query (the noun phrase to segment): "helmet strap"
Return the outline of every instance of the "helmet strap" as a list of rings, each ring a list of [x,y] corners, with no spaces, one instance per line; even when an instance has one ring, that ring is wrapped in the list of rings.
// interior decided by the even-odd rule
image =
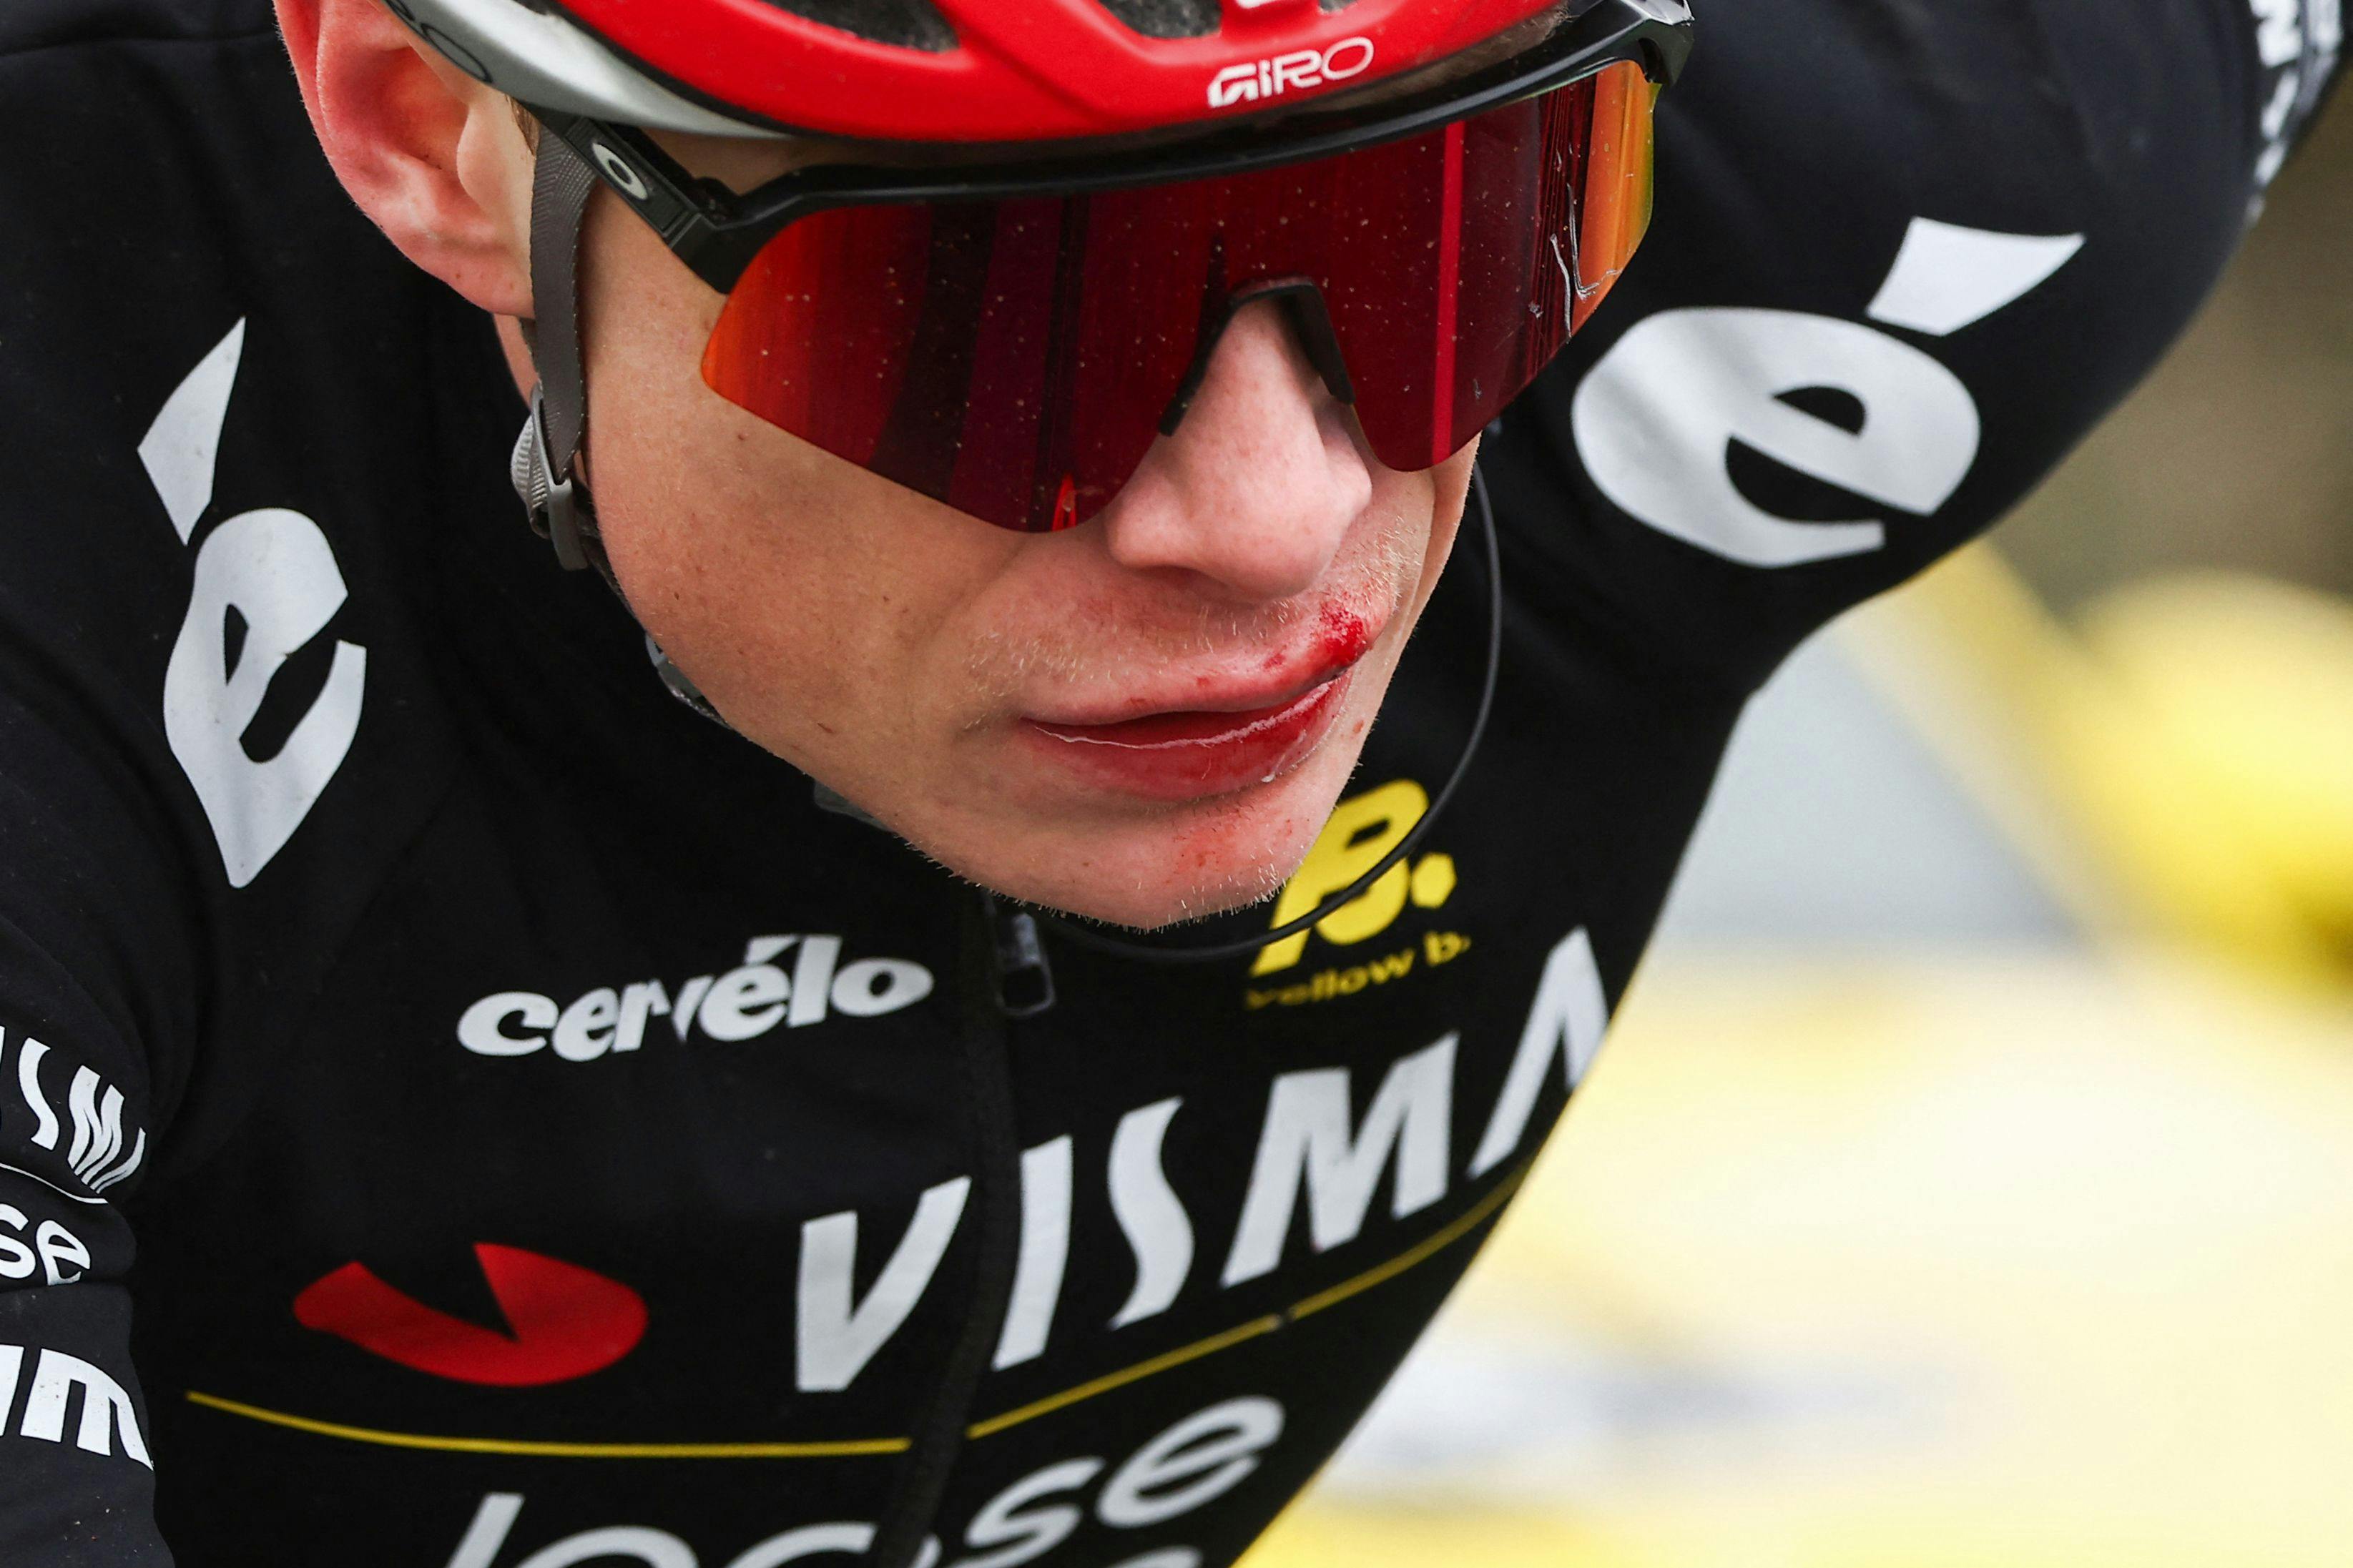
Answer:
[[[596,534],[594,513],[585,482],[575,472],[585,437],[587,409],[585,367],[579,323],[578,259],[586,211],[596,183],[589,167],[559,136],[540,136],[533,188],[530,258],[535,319],[522,329],[539,375],[529,417],[515,449],[510,475],[536,531],[550,541],[567,571],[595,566],[610,580]]]
[[[586,481],[575,472],[585,439],[587,409],[585,362],[579,325],[578,259],[586,216],[597,181],[586,165],[560,137],[543,133],[538,140],[531,232],[531,266],[535,319],[521,325],[540,378],[511,462],[510,478],[535,531],[550,542],[562,566],[571,572],[593,567],[627,605],[602,544]],[[725,725],[716,710],[647,635],[648,658],[673,696],[702,716]]]

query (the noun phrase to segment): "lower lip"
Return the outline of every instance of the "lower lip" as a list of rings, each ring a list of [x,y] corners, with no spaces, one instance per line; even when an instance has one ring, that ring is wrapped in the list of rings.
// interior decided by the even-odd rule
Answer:
[[[1176,801],[1229,794],[1283,776],[1303,763],[1327,733],[1341,707],[1354,672],[1346,672],[1285,704],[1248,712],[1170,712],[1106,726],[1066,726],[1027,721],[1024,725],[1034,742],[1099,784],[1149,799]]]

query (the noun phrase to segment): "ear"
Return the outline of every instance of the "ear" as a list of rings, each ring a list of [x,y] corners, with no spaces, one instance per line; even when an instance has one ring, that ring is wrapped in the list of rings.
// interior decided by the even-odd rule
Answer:
[[[410,33],[380,0],[276,0],[280,21],[302,97],[328,161],[348,193],[406,256],[476,304],[499,315],[527,318],[532,314],[528,239],[533,154],[508,100],[452,66]]]

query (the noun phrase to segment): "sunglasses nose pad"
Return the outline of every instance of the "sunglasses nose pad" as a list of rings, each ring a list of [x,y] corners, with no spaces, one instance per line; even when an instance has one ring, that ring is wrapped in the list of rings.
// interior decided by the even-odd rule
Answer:
[[[1206,376],[1208,365],[1232,320],[1246,306],[1265,299],[1279,302],[1297,342],[1335,400],[1353,405],[1356,396],[1322,291],[1308,279],[1284,279],[1250,285],[1229,295],[1206,313],[1194,358],[1180,386],[1167,405],[1158,426],[1163,435],[1174,437]]]

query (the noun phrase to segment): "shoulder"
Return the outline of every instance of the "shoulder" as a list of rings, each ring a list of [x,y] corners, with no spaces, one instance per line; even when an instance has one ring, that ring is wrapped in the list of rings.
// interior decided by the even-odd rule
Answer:
[[[206,996],[208,1030],[233,1016],[239,987],[296,987],[322,964],[435,799],[449,766],[404,528],[452,504],[432,459],[457,439],[442,386],[459,312],[386,245],[342,193],[311,136],[267,5],[18,1],[0,28],[0,145],[43,150],[0,163],[0,788],[12,795],[13,834],[57,849],[11,859],[19,900],[0,899],[0,925],[43,900],[80,909],[91,943],[125,954],[124,987]]]
[[[1649,650],[1746,685],[1837,611],[1898,582],[2000,519],[2170,346],[2235,250],[2280,154],[2334,68],[2335,35],[2303,0],[2011,0],[2000,5],[1942,5],[1921,0],[1746,0],[1705,11],[1692,68],[1661,104],[1658,221],[1617,294],[1517,410],[1492,456],[1542,574],[1576,580]],[[2301,19],[2266,43],[2265,26],[2280,12]]]
[[[213,533],[271,534],[281,599],[304,601],[321,575],[289,519],[321,515],[314,453],[353,417],[334,386],[353,333],[361,346],[393,331],[408,293],[380,300],[365,284],[371,267],[390,287],[397,275],[369,254],[383,247],[341,196],[308,134],[266,5],[36,1],[0,27],[0,143],[20,151],[0,161],[0,217],[11,237],[0,250],[0,624],[27,657],[12,662],[11,682],[48,714],[151,735],[181,614],[236,553],[206,542]],[[243,639],[267,653],[269,628],[248,605]],[[240,664],[243,648],[223,647],[216,663]]]
[[[113,41],[197,41],[275,30],[269,0],[15,0],[0,16],[0,58],[43,49]]]

